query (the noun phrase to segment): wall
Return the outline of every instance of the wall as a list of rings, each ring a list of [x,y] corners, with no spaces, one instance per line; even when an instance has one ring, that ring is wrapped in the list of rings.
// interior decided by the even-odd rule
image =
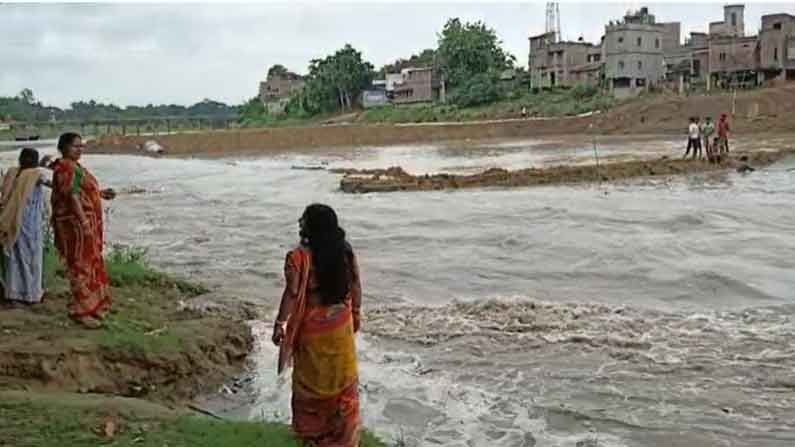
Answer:
[[[663,27],[656,25],[624,24],[607,28],[604,44],[606,58],[605,62],[606,78],[641,78],[646,79],[648,83],[655,83],[662,79],[664,75],[662,42],[663,38]],[[641,46],[637,45],[637,38],[641,38]],[[620,67],[623,61],[623,68]]]
[[[661,23],[663,28],[662,47],[663,51],[669,51],[681,47],[681,24],[678,22],[669,22],[667,23]]]
[[[424,70],[407,70],[404,74],[404,80],[402,84],[396,86],[393,102],[397,104],[404,104],[418,102],[428,102],[434,100],[433,89],[433,74],[431,69]],[[407,97],[400,94],[408,90],[412,93]]]
[[[738,37],[742,37],[745,35],[744,20],[744,5],[728,5],[724,7],[724,33],[730,36]],[[735,20],[731,20],[733,15]]]
[[[760,67],[763,69],[795,69],[795,17],[785,14],[778,14],[774,15],[762,16],[762,29],[759,36],[760,50]],[[780,29],[776,29],[775,25],[779,25]]]
[[[711,73],[730,72],[753,70],[757,69],[756,47],[757,43],[756,38],[752,37],[748,38],[731,38],[728,37],[710,40],[709,52],[710,70]]]

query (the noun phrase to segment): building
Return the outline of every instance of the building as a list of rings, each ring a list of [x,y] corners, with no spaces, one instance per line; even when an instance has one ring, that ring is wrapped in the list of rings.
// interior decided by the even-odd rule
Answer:
[[[288,101],[293,95],[302,91],[304,86],[304,80],[301,76],[290,72],[284,74],[276,74],[268,76],[267,80],[260,83],[259,96],[261,101],[263,102],[270,113],[275,114],[283,113]]]
[[[369,108],[380,107],[388,105],[390,102],[385,89],[374,89],[370,90],[366,90],[362,91],[361,98],[361,103],[362,107],[366,109]]]
[[[576,85],[582,77],[580,69],[588,63],[600,63],[602,51],[599,46],[584,42],[581,37],[577,42],[566,41],[562,42],[557,42],[554,31],[535,36],[529,38],[530,49],[529,54],[529,68],[531,87],[556,87],[560,86],[569,87]],[[573,72],[574,68],[579,71]]]
[[[605,76],[608,87],[617,97],[626,97],[635,95],[663,81],[666,73],[666,68],[664,63],[663,40],[666,35],[666,26],[655,22],[655,17],[648,12],[648,8],[643,7],[637,12],[627,14],[621,22],[607,24],[605,32],[605,37],[603,42],[605,58]]]
[[[740,4],[736,4],[734,5],[728,5],[724,6],[724,20],[720,22],[713,22],[709,24],[709,35],[716,37],[745,37],[744,20],[744,5]]]
[[[775,80],[790,81],[795,81],[795,16],[788,14],[770,14],[762,17],[761,29],[759,35],[759,71],[763,81]]]
[[[583,42],[558,42],[554,32],[529,37],[529,72],[532,87],[569,87],[582,83],[603,85],[619,97],[631,96],[658,84],[683,92],[695,85],[709,89],[715,86],[725,88],[749,87],[764,82],[795,81],[795,16],[784,13],[763,15],[759,36],[745,36],[744,4],[731,4],[723,7],[723,21],[709,23],[709,33],[692,32],[683,45],[681,41],[681,24],[677,22],[657,23],[655,17],[645,7],[636,12],[630,12],[619,22],[610,21],[599,46]]]
[[[444,100],[444,88],[442,84],[435,75],[433,68],[429,67],[421,68],[406,68],[401,71],[401,80],[394,83],[393,96],[393,103],[398,104],[405,104],[425,102],[431,102],[439,99]],[[389,86],[389,80],[386,85]]]

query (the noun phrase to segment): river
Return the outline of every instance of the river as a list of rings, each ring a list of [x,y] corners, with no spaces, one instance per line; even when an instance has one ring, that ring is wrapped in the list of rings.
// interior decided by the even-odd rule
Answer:
[[[122,195],[108,209],[108,234],[112,241],[146,247],[158,267],[207,282],[221,293],[274,307],[281,293],[283,255],[297,241],[297,220],[305,205],[318,201],[334,206],[359,257],[363,278],[365,322],[358,341],[364,423],[386,439],[401,439],[408,446],[791,446],[795,444],[795,162],[791,158],[750,174],[714,173],[675,179],[644,179],[615,184],[356,195],[338,193],[339,176],[319,170],[295,170],[292,166],[365,167],[403,166],[411,172],[469,172],[495,166],[510,168],[593,161],[594,153],[590,139],[548,140],[331,150],[324,156],[305,154],[223,160],[157,159],[129,156],[87,156],[85,162],[107,187],[144,187],[148,194]],[[289,384],[275,378],[275,348],[268,343],[270,322],[253,323],[261,341],[254,356],[253,393],[228,412],[232,417],[289,419]],[[620,139],[598,142],[600,160],[681,154],[681,142],[665,138],[633,143]],[[737,145],[777,147],[792,140],[782,137],[774,141],[740,140]]]

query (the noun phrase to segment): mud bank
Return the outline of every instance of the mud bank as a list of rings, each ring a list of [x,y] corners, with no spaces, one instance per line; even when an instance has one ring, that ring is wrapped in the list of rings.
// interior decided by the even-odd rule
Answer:
[[[241,315],[226,317],[220,312],[202,310],[192,304],[191,292],[182,291],[175,283],[163,282],[159,284],[114,287],[114,309],[104,328],[94,331],[83,329],[66,319],[68,293],[59,287],[47,295],[43,304],[31,307],[1,307],[0,338],[0,389],[16,389],[108,394],[132,397],[143,397],[159,401],[184,402],[204,393],[215,392],[222,383],[241,371],[254,341]]]
[[[220,157],[234,155],[263,155],[290,152],[314,152],[336,148],[439,143],[445,141],[534,138],[542,136],[566,136],[590,134],[607,135],[682,135],[686,129],[688,116],[715,117],[729,112],[732,130],[739,135],[785,133],[795,131],[795,84],[782,87],[770,88],[738,93],[735,97],[729,94],[721,94],[685,97],[666,95],[644,96],[626,102],[606,112],[588,116],[521,119],[502,119],[487,121],[408,124],[343,124],[272,128],[210,131],[153,136],[104,136],[89,142],[89,150],[95,153],[152,155],[144,149],[147,142],[154,141],[170,156],[189,156]]]
[[[643,160],[616,162],[599,165],[563,166],[541,169],[531,168],[512,171],[499,168],[490,169],[480,173],[469,175],[440,174],[428,175],[411,175],[399,167],[370,170],[344,169],[332,170],[331,172],[345,174],[340,183],[340,189],[347,193],[359,193],[409,191],[419,191],[492,187],[523,187],[556,184],[565,184],[599,182],[612,182],[625,179],[650,176],[665,176],[734,169],[747,171],[766,166],[780,159],[787,154],[795,153],[795,150],[780,151],[739,153],[716,164],[700,161],[673,159],[663,157],[656,160]]]
[[[197,156],[218,157],[237,155],[275,154],[289,152],[309,152],[326,150],[331,147],[383,146],[474,139],[490,139],[523,138],[571,133],[585,133],[591,118],[564,118],[562,119],[512,120],[477,123],[458,123],[403,125],[342,125],[214,131],[153,136],[103,136],[88,143],[90,152],[108,154],[145,154],[138,146],[153,139],[163,146],[168,156]]]

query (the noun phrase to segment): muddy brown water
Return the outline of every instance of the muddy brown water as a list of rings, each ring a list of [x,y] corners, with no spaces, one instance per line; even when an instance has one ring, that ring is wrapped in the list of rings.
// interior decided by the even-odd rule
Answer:
[[[490,167],[517,168],[592,161],[592,140],[583,136],[557,139],[362,149],[325,155],[287,155],[270,158],[204,161],[95,156],[84,160],[106,186],[147,189],[149,194],[123,195],[108,209],[110,239],[148,247],[157,266],[210,283],[220,293],[274,306],[280,294],[283,256],[296,240],[297,219],[306,203],[319,200],[336,207],[360,257],[364,281],[366,320],[358,341],[364,422],[387,439],[404,439],[407,445],[474,446],[574,446],[589,442],[604,446],[795,446],[795,207],[795,160],[789,158],[752,174],[714,173],[678,178],[648,178],[616,184],[357,195],[338,193],[339,177],[320,170],[293,170],[292,166],[374,168],[402,165],[412,172],[470,172]],[[275,351],[268,341],[269,321],[253,324],[262,341],[253,357],[255,374],[245,391],[218,408],[237,418],[289,418],[289,382],[275,379]],[[681,155],[682,140],[653,138],[636,140],[619,138],[598,140],[602,160]],[[740,147],[770,150],[788,145],[792,136],[738,141]]]

